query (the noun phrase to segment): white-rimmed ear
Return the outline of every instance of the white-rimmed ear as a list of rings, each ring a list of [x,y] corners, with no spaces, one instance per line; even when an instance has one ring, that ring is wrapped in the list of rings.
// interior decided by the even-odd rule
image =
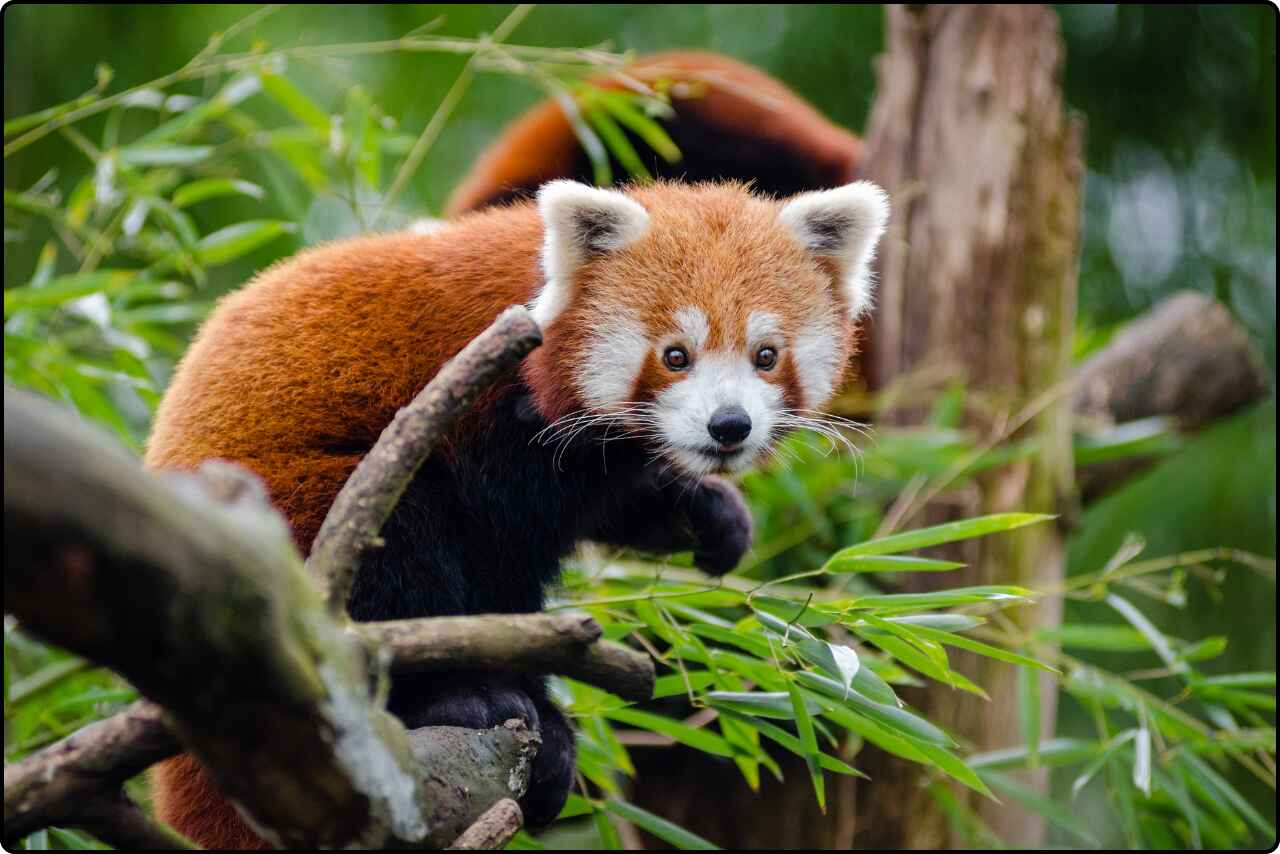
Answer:
[[[874,288],[869,269],[877,243],[884,232],[889,216],[889,197],[878,185],[867,181],[859,181],[835,189],[805,193],[786,202],[779,215],[779,220],[807,250],[815,254],[836,259],[841,269],[841,285],[850,316],[855,319],[871,306]]]
[[[647,212],[641,205],[620,192],[592,187],[569,180],[556,180],[543,185],[539,191],[537,201],[544,229],[542,260],[545,283],[531,305],[532,316],[544,329],[568,306],[573,290],[575,272],[586,260],[595,255],[618,250],[637,240],[647,231],[649,219]]]

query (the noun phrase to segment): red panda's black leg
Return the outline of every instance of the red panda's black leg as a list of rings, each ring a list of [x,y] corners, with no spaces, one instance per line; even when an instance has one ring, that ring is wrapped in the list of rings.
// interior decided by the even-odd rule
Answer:
[[[521,720],[540,734],[541,744],[535,757],[528,791],[520,802],[526,825],[535,828],[547,825],[555,819],[563,807],[572,784],[575,765],[575,746],[572,732],[562,713],[549,699],[544,678],[538,677],[507,677],[474,673],[436,674],[427,677],[399,677],[394,681],[389,707],[409,729],[431,726],[454,726],[472,729],[490,729],[513,719]]]
[[[728,481],[712,476],[695,481],[684,478],[660,481],[646,475],[601,515],[591,519],[584,538],[654,553],[665,553],[692,550],[698,567],[711,574],[720,575],[732,570],[751,546],[753,525],[749,509],[738,489]]]

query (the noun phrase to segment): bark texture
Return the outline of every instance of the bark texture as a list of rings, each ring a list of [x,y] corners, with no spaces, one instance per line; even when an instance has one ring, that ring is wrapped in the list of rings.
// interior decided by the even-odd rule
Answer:
[[[601,626],[587,615],[576,613],[461,616],[357,624],[356,630],[391,652],[393,672],[456,671],[460,668],[515,673],[556,673],[593,684],[628,700],[641,701],[651,698],[655,675],[652,659],[620,644],[600,640]]]
[[[895,200],[895,217],[881,254],[879,307],[872,327],[874,387],[913,372],[936,372],[962,378],[983,409],[968,416],[978,435],[1036,437],[1042,451],[1034,458],[984,474],[966,513],[1020,511],[1061,512],[1072,504],[1071,401],[1065,391],[1075,310],[1082,179],[1082,124],[1064,113],[1060,79],[1064,55],[1056,15],[1048,6],[889,6],[886,51],[878,69],[878,96],[868,127],[866,176],[882,184]],[[858,792],[857,847],[946,847],[959,844],[920,782],[920,772],[867,750],[858,764],[874,778]],[[933,686],[910,699],[978,751],[1021,743],[1017,669],[970,655],[955,655],[958,668],[990,693],[990,701]],[[912,577],[913,589],[999,582],[1043,589],[1062,576],[1062,536],[1053,526],[1036,527],[968,544],[959,552],[970,567],[944,580]],[[1043,824],[1031,814],[956,790],[1007,843],[1031,846],[1041,841]],[[1025,632],[1057,621],[1059,603],[1051,599],[1033,608],[1012,609],[1008,614]],[[1049,678],[1040,678],[1040,733],[1053,732],[1055,689]],[[956,510],[933,506],[904,524],[931,524],[948,519]],[[890,414],[892,420],[915,422],[922,413],[911,408]]]
[[[1082,420],[1113,424],[1155,416],[1173,416],[1182,430],[1196,430],[1261,398],[1268,390],[1267,370],[1247,331],[1221,303],[1199,292],[1185,291],[1166,298],[1125,328],[1076,370],[1075,410]]]
[[[383,663],[418,669],[441,665],[425,646],[436,645],[482,669],[561,672],[645,699],[652,694],[653,668],[647,657],[615,644],[599,645],[600,627],[584,615],[498,615],[382,624],[365,633],[346,622],[339,606],[348,574],[341,558],[376,544],[377,529],[398,495],[395,482],[411,476],[440,430],[498,374],[539,341],[539,332],[522,308],[508,311],[404,411],[370,454],[374,464],[353,476],[355,497],[335,506],[331,554],[314,569],[331,594],[328,609],[257,478],[228,463],[209,463],[196,473],[148,473],[113,441],[48,400],[6,388],[4,398],[5,606],[27,630],[126,675],[149,700],[5,769],[5,837],[8,841],[55,823],[82,827],[121,847],[180,847],[187,840],[143,814],[120,790],[122,782],[161,758],[189,748],[264,839],[289,848],[415,844],[443,847],[454,841],[495,803],[524,794],[539,738],[516,722],[488,731],[429,728],[408,732],[382,708]],[[497,839],[503,834],[491,820],[471,839]],[[507,825],[520,816],[504,811]]]
[[[1075,306],[1082,172],[1082,125],[1064,114],[1060,82],[1063,53],[1055,12],[1044,6],[888,6],[885,54],[878,58],[878,91],[868,127],[863,174],[889,191],[894,211],[880,250],[878,306],[866,332],[871,345],[862,362],[873,390],[916,373],[965,379],[972,399],[982,402],[985,417],[970,424],[981,435],[998,434],[1028,403],[1066,379]],[[866,748],[852,761],[872,782],[829,779],[827,813],[818,811],[803,769],[786,759],[787,784],[770,788],[768,800],[750,795],[730,763],[689,756],[643,755],[635,798],[649,809],[678,820],[720,845],[733,848],[942,848],[955,844],[940,810],[922,786],[922,769]],[[1035,435],[1045,450],[1035,459],[985,475],[977,500],[959,509],[966,515],[1017,510],[1057,512],[1073,499],[1069,393],[1062,386],[1017,435]],[[952,662],[992,694],[990,703],[935,685],[908,696],[927,716],[963,737],[974,750],[1020,743],[1015,668],[957,652]],[[1037,526],[968,545],[960,557],[970,568],[922,583],[952,586],[988,583],[1045,586],[1062,575],[1062,536],[1051,526]],[[1038,821],[1011,806],[969,801],[1008,842],[1032,844],[1042,835]],[[1027,630],[1056,620],[1055,602],[1009,612]],[[1052,732],[1055,688],[1046,678],[1041,685],[1041,732]],[[933,508],[901,523],[916,526],[949,520],[956,511]],[[890,414],[890,420],[916,423],[925,409],[911,404]],[[684,810],[683,803],[698,803],[704,789],[721,798],[716,807]],[[770,823],[755,820],[766,803],[787,817]],[[724,791],[741,792],[728,802]]]

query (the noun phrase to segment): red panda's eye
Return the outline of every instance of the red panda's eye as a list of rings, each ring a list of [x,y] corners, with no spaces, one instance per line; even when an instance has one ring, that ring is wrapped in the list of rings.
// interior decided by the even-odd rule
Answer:
[[[677,347],[670,347],[665,350],[663,358],[666,367],[674,371],[678,371],[686,369],[689,364],[689,357],[687,353],[683,348]]]
[[[756,367],[762,370],[770,370],[776,365],[777,359],[777,353],[775,349],[771,347],[763,347],[757,352],[755,361]]]

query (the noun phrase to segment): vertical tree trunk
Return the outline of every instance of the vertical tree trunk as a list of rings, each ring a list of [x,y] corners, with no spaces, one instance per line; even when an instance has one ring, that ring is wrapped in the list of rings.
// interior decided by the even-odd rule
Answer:
[[[1067,376],[1074,318],[1081,193],[1082,125],[1064,115],[1060,84],[1063,50],[1055,13],[1045,6],[895,6],[887,11],[887,52],[878,68],[879,90],[868,128],[866,176],[884,185],[896,203],[890,233],[881,252],[879,306],[871,331],[873,387],[915,371],[959,376],[982,409],[966,416],[978,436],[995,436],[1017,423],[1019,414],[1044,405],[1015,435],[1035,438],[1041,451],[1033,458],[985,474],[966,511],[1062,511],[1071,501],[1070,395],[1052,392]],[[874,778],[859,789],[858,847],[943,847],[955,843],[930,795],[920,787],[918,771],[881,756],[859,762]],[[990,701],[932,686],[912,697],[929,716],[981,750],[1020,744],[1018,672],[1009,666],[956,654],[956,665],[990,693]],[[1037,526],[964,548],[964,576],[911,580],[917,586],[999,583],[1044,587],[1062,576],[1062,537],[1052,526]],[[957,791],[1007,843],[1030,845],[1040,842],[1044,831],[1036,816],[996,803]],[[1024,632],[1057,621],[1057,600],[1008,612]],[[1054,686],[1045,678],[1040,685],[1039,732],[1052,733],[1055,709]],[[945,508],[929,507],[914,523],[946,520]],[[916,422],[919,410],[893,413],[893,420]]]
[[[865,176],[884,185],[893,199],[893,219],[881,252],[879,306],[869,331],[870,349],[864,362],[873,388],[913,371],[939,371],[966,378],[971,398],[984,401],[986,416],[969,421],[980,436],[995,432],[1023,407],[1066,377],[1074,312],[1080,208],[1082,127],[1064,117],[1059,80],[1063,55],[1055,13],[1043,6],[893,6],[887,10],[886,54],[879,59],[879,89],[870,122]],[[764,779],[760,795],[750,792],[731,763],[679,748],[635,752],[639,774],[633,799],[727,848],[938,848],[959,844],[922,781],[922,769],[865,747],[853,763],[873,777],[870,782],[841,778],[829,789],[827,814],[819,812],[801,763],[779,755],[787,783]],[[1019,432],[1043,443],[1038,457],[987,474],[967,512],[1060,511],[1072,489],[1069,395],[1059,395]],[[990,692],[990,702],[934,685],[906,697],[978,750],[1021,743],[1015,668],[953,654],[953,663]],[[947,574],[940,584],[1013,583],[1035,588],[1062,576],[1062,539],[1051,526],[1036,526],[966,547],[966,577]],[[1043,834],[1035,817],[956,789],[1008,843],[1034,844]],[[1024,630],[1056,621],[1055,605],[1050,603],[1010,612]],[[1040,683],[1040,732],[1052,733],[1055,690],[1047,680]],[[930,507],[913,525],[944,520],[945,511]],[[920,411],[897,411],[890,418],[908,424],[919,420]]]

